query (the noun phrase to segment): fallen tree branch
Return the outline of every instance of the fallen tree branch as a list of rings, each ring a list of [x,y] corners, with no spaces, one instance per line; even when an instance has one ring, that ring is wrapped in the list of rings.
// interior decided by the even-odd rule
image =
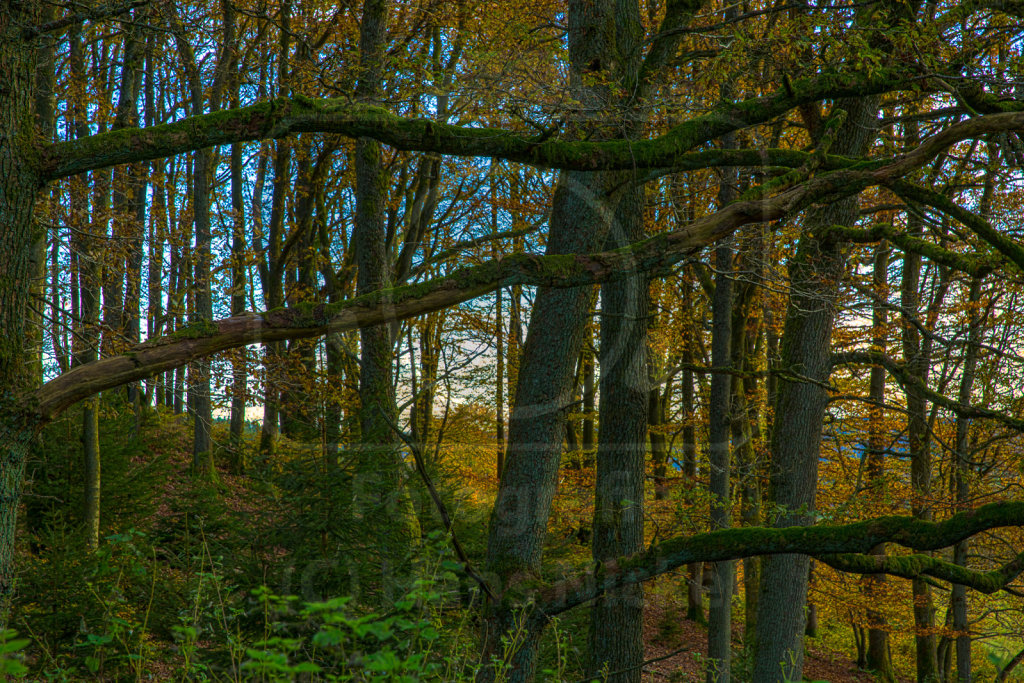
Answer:
[[[834,179],[829,176],[768,199],[734,203],[716,213],[696,221],[678,231],[664,233],[620,249],[588,255],[550,255],[514,254],[420,283],[383,290],[338,303],[312,304],[257,313],[250,312],[222,320],[189,325],[174,333],[141,343],[121,354],[69,370],[28,395],[30,410],[43,420],[51,419],[74,403],[96,393],[178,367],[205,356],[252,343],[314,337],[400,320],[457,305],[505,286],[517,284],[556,287],[580,286],[616,280],[637,272],[663,272],[697,249],[729,235],[741,225],[784,217],[819,193],[834,192],[836,182],[845,182],[852,193],[857,187],[850,178]]]
[[[903,556],[870,555],[864,554],[817,555],[816,559],[840,571],[863,574],[883,574],[913,579],[929,576],[951,583],[964,585],[986,594],[991,594],[1003,589],[1024,570],[1024,553],[1022,553],[998,569],[987,572],[972,571],[966,568],[928,555],[918,554]]]
[[[1007,680],[1009,675],[1024,659],[1024,649],[1022,649],[1000,670],[995,680],[995,683],[1001,683]]]
[[[37,26],[27,27],[22,31],[22,39],[29,40],[40,35],[58,33],[69,27],[88,21],[96,22],[120,16],[129,12],[133,9],[149,4],[150,0],[131,0],[126,3],[118,5],[110,5],[84,9],[83,11]]]
[[[1005,236],[982,217],[958,205],[943,194],[896,178],[883,183],[904,200],[929,206],[946,214],[963,224],[1016,265],[1019,270],[1024,271],[1024,248],[1016,242]]]
[[[933,261],[968,274],[981,277],[995,270],[1000,265],[1000,261],[987,255],[971,254],[961,254],[939,246],[922,238],[910,235],[890,224],[876,224],[867,228],[862,228],[834,225],[827,229],[825,235],[840,240],[855,243],[874,243],[886,239],[905,252],[919,253]]]

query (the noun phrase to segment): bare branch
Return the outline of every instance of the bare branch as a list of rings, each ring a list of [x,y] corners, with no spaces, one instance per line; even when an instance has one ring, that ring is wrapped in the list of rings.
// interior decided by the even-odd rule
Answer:
[[[150,0],[132,0],[122,4],[88,8],[80,12],[37,26],[25,28],[22,33],[22,39],[28,40],[40,35],[55,33],[85,21],[101,21],[125,14],[136,8],[149,4]]]
[[[965,405],[927,387],[919,378],[912,374],[903,364],[880,352],[866,351],[851,351],[833,355],[833,365],[848,365],[857,364],[882,366],[903,386],[913,386],[925,393],[929,401],[950,411],[959,416],[969,418],[983,418],[999,422],[1015,430],[1024,432],[1024,419],[1016,418],[995,410],[978,406]]]

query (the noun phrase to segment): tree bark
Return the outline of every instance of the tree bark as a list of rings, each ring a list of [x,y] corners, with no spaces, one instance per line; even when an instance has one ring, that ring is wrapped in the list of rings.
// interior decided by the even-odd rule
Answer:
[[[73,368],[95,361],[98,355],[101,291],[100,252],[97,236],[105,235],[109,204],[110,172],[93,173],[93,213],[90,220],[84,178],[72,180],[71,199],[72,215],[78,229],[72,233],[72,249],[77,253],[79,295],[81,320],[74,343]],[[81,430],[83,481],[82,515],[86,546],[92,550],[98,546],[100,535],[100,517],[101,469],[98,421],[99,395],[86,398],[81,409]],[[79,32],[76,28],[70,32],[69,63],[72,79],[85,81],[85,54]],[[72,126],[77,137],[89,135],[83,103],[77,100],[71,107]]]
[[[393,600],[409,549],[414,541],[413,528],[414,519],[407,493],[402,490],[402,465],[398,451],[398,438],[391,426],[398,420],[392,372],[392,342],[390,325],[360,326],[360,421],[362,442],[357,456],[355,501],[368,535],[374,537],[384,603]],[[390,286],[392,275],[388,254],[384,212],[386,190],[380,142],[360,137],[355,147],[356,211],[353,239],[357,263],[357,296],[384,289]],[[357,97],[372,101],[380,96],[384,53],[387,31],[387,3],[383,0],[365,0],[360,28],[360,74],[356,88]]]
[[[969,308],[967,344],[958,395],[959,403],[970,405],[979,352],[982,316],[980,309],[982,278],[975,277],[970,280],[968,303]],[[968,609],[967,589],[963,585],[953,584],[951,598],[953,615],[952,626],[956,636],[957,683],[972,683],[971,642]],[[956,416],[956,464],[954,472],[954,483],[956,508],[959,512],[968,509],[970,502],[970,481],[972,470],[972,456],[969,437],[970,420],[962,416]],[[966,539],[954,545],[953,563],[966,567],[970,541]]]
[[[856,198],[849,198],[811,209],[805,221],[805,230],[790,268],[791,291],[781,349],[781,365],[808,379],[804,381],[779,381],[771,448],[770,499],[777,512],[772,524],[781,527],[809,525],[813,520],[822,424],[828,397],[821,383],[826,381],[831,371],[830,347],[838,284],[846,268],[843,253],[837,242],[822,242],[814,235],[817,230],[834,224],[849,225],[857,219],[858,210]],[[803,663],[803,640],[809,559],[805,556],[783,555],[767,558],[763,565],[764,585],[758,612],[754,679],[762,683],[801,679]],[[839,127],[833,149],[839,153],[860,155],[874,138],[877,108],[872,98],[837,102],[848,111],[845,123]]]
[[[867,484],[871,501],[880,505],[885,499],[886,480],[885,467],[886,432],[884,428],[885,370],[882,366],[873,366],[870,371],[869,392],[868,438],[866,460]],[[872,308],[872,349],[884,354],[887,346],[887,319],[889,248],[887,241],[883,240],[875,248],[872,283],[875,298]],[[876,610],[869,607],[866,614],[868,626],[866,640],[865,666],[885,683],[893,683],[895,678],[889,645],[889,632],[885,629],[884,616]],[[874,603],[872,596],[881,592],[886,582],[885,575],[865,576],[864,587],[870,605]],[[885,555],[885,547],[879,546],[872,550],[871,555]]]
[[[644,539],[645,438],[648,418],[647,337],[649,301],[648,279],[644,273],[602,287],[600,361],[601,372],[592,555],[597,562],[641,551]],[[644,602],[642,586],[638,584],[606,593],[596,600],[591,610],[590,631],[590,675],[596,676],[606,669],[608,683],[636,683],[640,681],[643,656],[642,621]],[[635,242],[643,236],[643,197],[640,188],[630,186],[625,190],[617,208],[615,222],[606,246],[614,247]]]
[[[755,374],[733,377],[731,386],[733,406],[731,431],[741,497],[740,515],[743,526],[761,526],[761,477],[762,465],[760,458],[763,444],[761,437],[758,380]],[[740,287],[733,306],[731,364],[737,372],[746,372],[755,368],[762,337],[759,288],[754,282],[744,282]],[[752,644],[756,629],[756,617],[760,595],[761,573],[761,558],[751,557],[743,561],[745,641]],[[765,273],[765,243],[763,231],[759,231],[752,244],[740,251],[744,271]]]
[[[712,530],[730,528],[732,514],[730,437],[732,417],[731,406],[731,377],[723,371],[712,374],[709,398],[709,435],[708,452],[709,462],[710,526]],[[712,582],[710,594],[708,628],[708,661],[706,679],[708,683],[729,683],[731,676],[731,605],[734,579],[734,565],[728,561],[712,566]],[[712,302],[712,366],[717,369],[726,369],[732,364],[733,272],[733,254],[729,244],[723,240],[715,249],[715,284]],[[719,194],[720,207],[727,205],[735,196],[734,173],[726,173],[722,179]],[[734,143],[733,136],[727,136],[726,147]]]
[[[671,394],[672,386],[672,379],[667,379],[664,390],[657,382],[655,375],[656,369],[653,363],[649,362],[648,377],[649,386],[647,411],[648,415],[648,427],[656,500],[665,500],[668,496],[667,476],[668,472],[668,441],[664,432],[664,426],[667,420],[668,398]]]
[[[278,140],[274,154],[271,208],[263,259],[260,264],[261,285],[266,306],[271,309],[284,305],[282,249],[287,188],[289,184],[292,144],[290,140]],[[260,438],[259,451],[263,458],[272,457],[275,452],[279,428],[280,392],[276,376],[280,369],[283,344],[279,342],[264,343],[264,358],[265,378],[263,402],[264,406]],[[289,93],[289,77],[291,41],[291,0],[286,0],[282,3],[278,21],[280,25],[277,83],[279,97]]]
[[[696,416],[694,400],[694,376],[692,368],[694,357],[693,346],[694,342],[687,340],[684,344],[683,359],[684,367],[682,381],[682,401],[683,427],[682,431],[683,473],[687,480],[687,486],[694,488],[697,484],[697,467]],[[687,589],[687,619],[703,624],[706,623],[703,606],[703,563],[691,563],[688,568]]]
[[[901,286],[901,325],[903,353],[908,372],[919,381],[905,387],[908,420],[907,427],[907,439],[911,465],[912,513],[923,520],[932,520],[931,499],[932,469],[927,419],[927,404],[923,389],[927,380],[930,360],[927,343],[923,342],[919,331],[911,319],[917,319],[920,311],[920,296],[921,254],[905,251]],[[916,666],[918,683],[927,683],[938,676],[937,644],[934,629],[935,610],[928,582],[918,579],[912,582],[913,606],[915,625]],[[924,224],[917,216],[908,215],[909,233],[918,236]],[[912,124],[907,136],[916,137],[916,128]]]
[[[189,319],[191,324],[200,325],[214,321],[211,281],[212,236],[210,213],[211,206],[210,185],[212,180],[214,155],[211,148],[199,148],[194,153],[192,181],[192,202],[195,243],[193,255],[193,281],[190,288],[193,304]],[[189,409],[193,419],[193,450],[192,475],[212,480],[216,479],[211,432],[213,418],[210,392],[211,380],[211,363],[208,357],[197,360],[189,369]],[[203,113],[206,96],[195,55],[179,22],[175,27],[175,36],[187,78],[190,106],[194,116]],[[212,92],[210,100],[210,110],[217,111],[220,107],[220,93]],[[231,18],[234,14],[229,12],[225,17],[225,38],[229,37],[232,31]],[[222,52],[217,66],[218,70],[224,68]]]
[[[29,317],[30,289],[23,284],[30,281],[33,252],[38,228],[33,221],[33,210],[41,180],[35,160],[35,131],[33,119],[34,54],[19,41],[21,29],[36,20],[32,10],[37,9],[36,3],[7,3],[0,13],[0,70],[5,83],[0,89],[0,255],[0,316],[0,384],[5,390],[0,400],[0,524],[0,628],[6,627],[10,601],[16,580],[12,573],[15,545],[16,516],[23,480],[25,462],[34,431],[24,420],[23,413],[14,402],[13,395],[29,387],[31,381],[27,321]]]
[[[505,467],[490,523],[486,567],[504,587],[521,581],[540,569],[541,552],[562,449],[565,411],[570,404],[573,373],[591,302],[590,287],[554,290],[542,287],[537,293],[522,354],[509,428]],[[596,246],[608,230],[606,212],[597,208],[603,206],[604,180],[600,175],[569,172],[561,175],[556,189],[546,254],[581,253]],[[485,653],[502,656],[501,636],[514,631],[515,610],[494,608],[487,621]],[[528,634],[512,661],[513,680],[532,681],[535,665],[536,634]]]
[[[239,315],[246,309],[246,271],[245,264],[247,244],[245,236],[245,213],[244,209],[242,155],[241,145],[237,143],[231,146],[230,161],[232,220],[231,265],[231,315]],[[248,373],[248,355],[246,347],[241,347],[232,359],[232,380],[229,437],[230,443],[232,473],[243,474],[247,467],[243,438],[246,419]]]

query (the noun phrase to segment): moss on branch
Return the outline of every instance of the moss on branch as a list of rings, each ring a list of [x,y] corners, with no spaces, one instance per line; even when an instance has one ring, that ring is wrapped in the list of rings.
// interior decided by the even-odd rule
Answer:
[[[827,98],[854,97],[891,91],[910,85],[913,75],[905,68],[891,68],[872,73],[826,74],[794,83],[792,91],[727,104],[678,125],[660,137],[646,140],[616,140],[597,142],[533,138],[516,131],[492,128],[455,126],[424,119],[406,119],[382,108],[345,99],[315,100],[302,96],[271,100],[244,107],[199,115],[171,123],[137,129],[124,129],[45,146],[42,156],[41,174],[47,181],[118,164],[149,160],[213,146],[278,137],[304,132],[336,133],[350,137],[370,137],[399,149],[463,156],[478,156],[499,158],[546,167],[581,170],[604,170],[671,167],[694,147],[736,130],[771,120],[798,105]]]
[[[928,522],[912,517],[890,516],[845,525],[777,528],[750,527],[725,529],[693,536],[669,539],[641,553],[592,566],[586,573],[546,588],[537,595],[536,606],[549,617],[593,599],[607,590],[644,581],[692,562],[713,562],[776,554],[803,554],[849,567],[850,571],[921,576],[950,580],[990,592],[1003,588],[1024,569],[1024,557],[1019,556],[995,572],[980,572],[950,565],[934,558],[919,559],[926,556],[884,557],[879,560],[864,560],[860,558],[881,543],[894,543],[916,551],[943,549],[985,530],[1010,526],[1024,526],[1024,502],[990,503],[972,511],[960,513],[942,522]]]
[[[999,261],[984,255],[958,253],[947,249],[921,238],[910,235],[890,224],[876,224],[868,228],[860,228],[838,225],[834,225],[820,232],[821,237],[857,243],[873,243],[886,239],[904,251],[921,254],[933,261],[962,272],[980,277],[992,272],[1000,265]]]
[[[841,571],[864,574],[884,574],[910,579],[929,577],[967,586],[982,593],[991,594],[1003,589],[1024,570],[1024,552],[998,569],[986,572],[972,570],[928,555],[914,554],[903,556],[867,555],[861,554],[819,555],[817,559]]]
[[[963,224],[1016,265],[1024,273],[1024,247],[1000,233],[985,219],[961,207],[943,194],[921,187],[900,179],[895,179],[884,182],[888,187],[905,200],[930,206],[948,215]]]

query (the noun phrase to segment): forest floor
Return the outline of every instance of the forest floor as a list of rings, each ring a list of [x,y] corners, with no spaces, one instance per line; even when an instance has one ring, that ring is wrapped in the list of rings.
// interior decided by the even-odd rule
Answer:
[[[683,618],[674,597],[665,596],[662,591],[654,590],[648,596],[644,619],[645,660],[661,658],[645,667],[642,680],[651,683],[703,683],[705,679],[702,661],[707,651],[708,638],[707,627]],[[870,674],[859,669],[847,653],[831,650],[821,644],[810,640],[805,660],[804,675],[806,680],[833,683],[873,683],[877,680]],[[219,486],[228,508],[255,516],[259,514],[258,507],[245,477],[230,474],[225,467],[218,466]],[[187,494],[188,485],[182,487],[180,482],[188,482],[191,457],[185,446],[169,449],[173,466],[180,474],[180,478],[169,479],[164,492],[166,500],[176,500]],[[734,624],[733,638],[737,652],[742,648],[743,636],[742,624]],[[912,678],[901,678],[899,683],[912,683]],[[178,434],[178,438],[187,441],[185,437]]]
[[[190,557],[180,537],[182,528],[199,514],[209,515],[204,542],[220,543],[215,551],[205,550],[206,564],[163,567],[174,579],[167,586],[189,586],[187,572],[202,572],[218,553],[243,553],[250,540],[227,537],[228,529],[244,534],[267,528],[277,508],[267,488],[258,488],[250,477],[229,474],[219,461],[216,486],[200,485],[189,474],[193,462],[189,451],[190,431],[181,419],[165,417],[145,430],[136,450],[124,451],[129,460],[119,481],[110,481],[105,500],[109,506],[119,500],[118,488],[132,490],[135,468],[145,468],[150,461],[163,464],[151,473],[149,504],[139,507],[127,500],[107,518],[114,528],[139,526],[161,542],[160,558]],[[643,680],[652,682],[695,683],[704,681],[702,662],[707,650],[707,628],[685,619],[685,597],[676,578],[667,575],[649,585],[644,630],[646,660],[658,659],[645,666]],[[804,673],[808,680],[835,683],[872,683],[874,677],[858,669],[849,652],[834,642],[829,649],[822,640],[810,640]],[[158,680],[171,680],[183,664],[176,642],[154,642],[154,655],[146,663],[147,672]],[[181,588],[181,597],[169,593],[160,600],[161,618],[154,614],[151,631],[159,631],[159,622],[181,611],[180,599],[192,594]],[[138,594],[149,604],[118,603],[115,607],[148,613],[153,604],[151,589]],[[743,633],[741,623],[734,625],[735,652],[742,652]],[[203,491],[215,491],[216,508],[201,501]],[[81,645],[73,645],[66,661],[80,660]],[[80,618],[72,615],[69,628],[79,627]],[[39,589],[54,593],[55,587],[40,584]],[[236,518],[236,524],[224,525],[227,517]],[[54,581],[60,579],[60,571],[52,570]],[[75,639],[77,634],[69,632],[68,638]],[[108,459],[119,454],[113,450]]]
[[[645,660],[661,658],[645,667],[642,679],[645,683],[703,683],[705,679],[702,661],[706,655],[708,642],[706,627],[688,619],[679,618],[674,609],[654,600],[649,600],[645,610],[644,638],[645,642]],[[870,674],[857,668],[855,662],[846,654],[827,649],[811,641],[808,645],[803,674],[807,680],[835,683],[873,683],[877,680]],[[742,641],[742,628],[734,628],[734,640],[738,646]],[[900,677],[900,683],[910,683],[912,679]],[[668,633],[665,624],[673,624]]]

